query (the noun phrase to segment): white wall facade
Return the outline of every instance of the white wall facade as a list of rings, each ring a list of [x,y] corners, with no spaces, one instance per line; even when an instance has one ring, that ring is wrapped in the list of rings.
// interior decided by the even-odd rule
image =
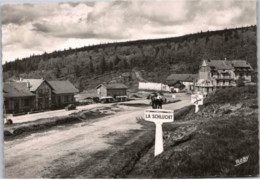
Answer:
[[[162,91],[166,91],[170,92],[171,91],[169,86],[165,84],[160,83],[148,82],[139,82],[139,84],[138,89],[143,90],[153,90]]]

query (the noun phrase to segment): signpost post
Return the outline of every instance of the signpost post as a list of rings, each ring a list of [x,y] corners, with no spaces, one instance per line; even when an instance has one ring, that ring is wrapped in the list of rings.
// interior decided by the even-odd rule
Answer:
[[[147,109],[149,110],[145,110],[145,120],[147,121],[154,122],[156,126],[155,139],[155,147],[154,156],[156,156],[163,152],[163,135],[162,124],[168,122],[173,122],[174,120],[174,112],[173,110],[155,109]]]
[[[199,105],[203,105],[203,95],[197,94],[192,94],[191,97],[191,104],[194,104],[195,106],[195,112],[196,114],[199,110]]]

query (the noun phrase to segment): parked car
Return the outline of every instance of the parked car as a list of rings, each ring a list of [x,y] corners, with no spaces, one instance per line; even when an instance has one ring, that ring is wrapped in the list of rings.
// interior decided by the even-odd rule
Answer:
[[[98,103],[100,102],[100,98],[98,97],[93,97],[93,102]]]
[[[77,107],[73,104],[70,104],[66,106],[65,109],[66,111],[71,110],[75,110],[76,108]]]
[[[128,97],[126,96],[116,96],[116,101],[119,102],[127,101],[128,99]]]
[[[89,103],[89,101],[84,99],[82,100],[78,100],[77,105],[88,105]]]
[[[114,102],[114,101],[113,97],[109,96],[105,96],[107,97],[101,97],[100,100],[101,103],[110,103]]]
[[[9,125],[13,124],[13,122],[11,118],[14,116],[11,114],[4,114],[4,124]]]

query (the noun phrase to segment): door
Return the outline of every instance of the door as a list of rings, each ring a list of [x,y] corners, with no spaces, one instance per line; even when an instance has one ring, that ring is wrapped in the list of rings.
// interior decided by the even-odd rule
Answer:
[[[14,110],[17,112],[19,112],[20,108],[19,110],[19,100],[15,100],[14,103]]]
[[[43,109],[43,105],[42,98],[38,98],[38,109]]]
[[[61,104],[61,97],[59,96],[57,97],[58,101],[58,106],[62,105]]]

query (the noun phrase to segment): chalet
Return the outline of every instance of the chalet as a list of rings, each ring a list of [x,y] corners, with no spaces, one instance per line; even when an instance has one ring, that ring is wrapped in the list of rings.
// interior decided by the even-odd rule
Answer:
[[[172,74],[166,78],[166,85],[167,83],[170,87],[175,88],[173,87],[177,88],[174,86],[178,86],[179,89],[184,89],[188,91],[189,92],[194,91],[194,85],[195,81],[198,77],[198,75],[196,74]],[[183,84],[183,86],[179,85],[182,84]]]
[[[251,82],[252,80],[251,81],[251,76],[253,69],[249,63],[247,61],[243,60],[232,60],[231,63],[234,69],[235,78],[236,80],[240,77],[244,78],[246,80],[244,81],[248,81]]]
[[[3,83],[3,91],[4,107],[5,113],[12,113],[12,114],[16,113],[33,111],[35,107],[35,95],[30,91],[27,83],[5,82],[7,83]]]
[[[50,109],[52,105],[52,92],[53,88],[51,86],[46,80],[42,79],[19,79],[21,80],[16,82],[18,83],[22,82],[23,83],[27,83],[30,91],[35,95],[35,109],[38,110],[43,110]]]
[[[52,94],[52,105],[55,107],[65,107],[66,105],[75,103],[75,101],[74,94],[78,92],[78,88],[77,90],[69,81],[48,81],[48,82],[53,89]]]
[[[32,111],[45,110],[53,108],[62,108],[66,105],[76,102],[73,95],[79,91],[68,81],[49,81],[42,79],[20,79],[19,81],[13,82],[8,82],[4,83],[3,93],[6,112],[11,113],[27,112]]]
[[[115,98],[115,97],[120,96],[126,96],[127,94],[127,86],[123,84],[119,83],[112,83],[110,84],[101,84],[96,87],[97,91],[97,93],[100,97],[111,96]]]
[[[236,83],[239,78],[243,78],[246,82],[251,82],[251,74],[253,70],[251,66],[247,61],[243,60],[235,60],[229,61],[225,60],[203,60],[203,61],[199,69],[199,75],[198,80],[195,85],[196,87],[196,91],[201,92],[205,94],[215,91],[218,88],[223,88],[232,87],[237,85]]]

